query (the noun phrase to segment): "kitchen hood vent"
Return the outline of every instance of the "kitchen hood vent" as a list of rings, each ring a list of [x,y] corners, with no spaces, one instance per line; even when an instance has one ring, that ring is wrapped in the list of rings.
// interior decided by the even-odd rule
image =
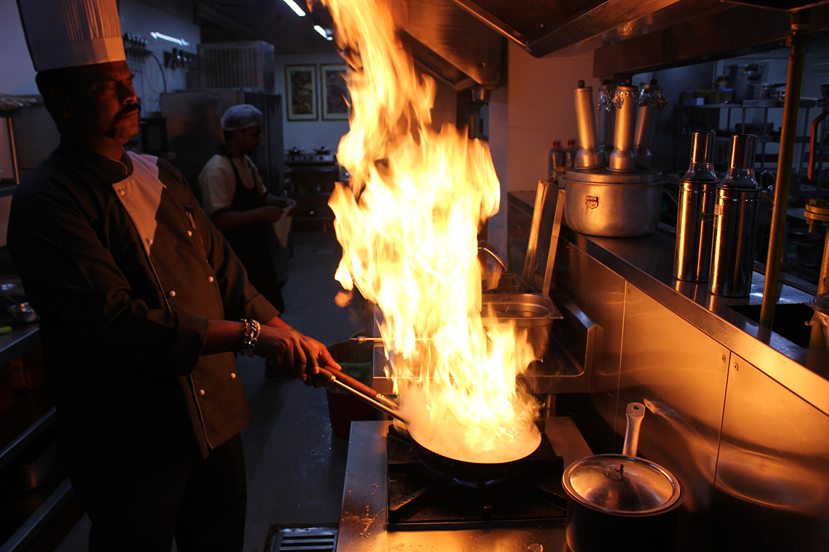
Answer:
[[[400,11],[404,42],[420,67],[459,90],[477,85],[490,90],[502,84],[506,53],[505,39],[511,40],[537,58],[552,54],[567,55],[587,51],[595,52],[594,75],[602,77],[720,57],[749,47],[773,44],[788,34],[788,13],[809,9],[813,14],[812,30],[826,30],[819,7],[829,0],[411,0],[392,0]],[[314,0],[313,16],[319,16],[320,0]],[[717,29],[719,34],[708,33],[705,27]]]
[[[718,0],[524,0],[518,10],[514,0],[451,0],[456,4],[496,31],[518,44],[534,56],[539,57],[553,53],[568,54],[595,48],[679,24],[685,20],[727,8]]]
[[[457,90],[478,86],[488,89],[493,89],[501,84],[506,53],[506,41],[502,36],[479,21],[476,17],[449,0],[393,0],[392,4],[395,9],[395,18],[401,29],[401,40],[421,69]],[[333,23],[329,12],[320,0],[314,0],[310,3],[313,22],[325,29],[333,29]]]
[[[462,89],[476,84],[488,88],[495,88],[501,81],[506,49],[506,42],[499,34],[485,26],[472,15],[449,0],[405,0],[406,12],[403,19],[404,42],[409,47],[419,64],[457,89]]]

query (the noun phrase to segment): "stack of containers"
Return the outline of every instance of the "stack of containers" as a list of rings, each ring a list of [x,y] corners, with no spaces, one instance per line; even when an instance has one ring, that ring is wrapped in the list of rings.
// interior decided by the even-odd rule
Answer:
[[[597,236],[616,237],[642,236],[651,233],[657,225],[661,209],[663,178],[661,172],[650,167],[649,141],[652,137],[655,118],[665,102],[655,81],[646,91],[644,104],[640,105],[641,91],[628,83],[614,87],[603,85],[599,97],[600,138],[597,137],[592,89],[580,80],[574,92],[574,99],[578,131],[578,149],[574,157],[574,167],[560,177],[559,183],[566,191],[564,220],[573,231]],[[612,130],[612,149],[606,141],[609,130]]]

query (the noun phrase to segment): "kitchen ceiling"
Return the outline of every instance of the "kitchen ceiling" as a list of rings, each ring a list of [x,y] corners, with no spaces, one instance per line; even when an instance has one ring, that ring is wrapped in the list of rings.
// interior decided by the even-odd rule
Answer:
[[[734,32],[757,44],[773,42],[779,38],[778,24],[767,38],[743,29],[736,16],[752,15],[750,21],[760,24],[755,29],[772,28],[768,19],[788,18],[787,12],[763,9],[771,6],[780,7],[781,3],[767,0],[563,0],[400,0],[391,0],[400,17],[403,29],[402,38],[421,68],[457,89],[475,86],[491,89],[503,82],[507,40],[513,41],[534,56],[568,55],[582,51],[596,51],[596,76],[624,73],[630,69],[642,70],[651,65],[680,64],[694,58],[723,56],[717,40],[698,40],[695,34],[681,31],[689,25],[699,27],[701,22],[716,22],[719,29],[734,28]],[[260,39],[274,44],[277,53],[310,52],[332,52],[336,46],[313,31],[314,23],[325,25],[329,20],[319,0],[312,0],[313,17],[297,17],[281,0],[194,0],[206,41]],[[783,0],[783,8],[795,10],[826,4],[828,0]],[[646,44],[656,52],[637,50],[637,59],[629,59],[627,44]],[[672,59],[663,59],[658,56],[663,50],[671,53]],[[727,44],[732,51],[742,46],[733,40]]]
[[[296,53],[335,52],[333,43],[324,39],[313,28],[314,22],[311,17],[297,17],[282,0],[195,0],[194,5],[205,42],[219,42],[239,40],[263,40],[274,45],[277,54]],[[298,4],[304,4],[303,0],[299,0]]]

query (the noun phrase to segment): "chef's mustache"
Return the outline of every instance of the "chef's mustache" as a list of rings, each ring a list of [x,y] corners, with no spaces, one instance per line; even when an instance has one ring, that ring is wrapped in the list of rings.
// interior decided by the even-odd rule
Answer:
[[[129,115],[135,111],[140,111],[140,101],[136,102],[127,106],[118,113],[115,118],[117,120],[125,117]]]
[[[114,137],[118,135],[117,128],[118,124],[121,120],[135,112],[140,111],[140,101],[128,105],[118,112],[113,119],[110,127],[106,133],[107,136]]]

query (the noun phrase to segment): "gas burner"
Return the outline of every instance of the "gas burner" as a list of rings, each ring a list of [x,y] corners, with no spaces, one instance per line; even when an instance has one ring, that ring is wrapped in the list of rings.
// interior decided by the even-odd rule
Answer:
[[[443,474],[421,462],[410,438],[390,428],[387,440],[387,492],[388,530],[471,529],[497,527],[520,527],[566,523],[566,496],[560,484],[563,467],[563,459],[555,454],[544,434],[538,450],[525,461],[526,468],[508,478],[484,481],[469,481]]]

